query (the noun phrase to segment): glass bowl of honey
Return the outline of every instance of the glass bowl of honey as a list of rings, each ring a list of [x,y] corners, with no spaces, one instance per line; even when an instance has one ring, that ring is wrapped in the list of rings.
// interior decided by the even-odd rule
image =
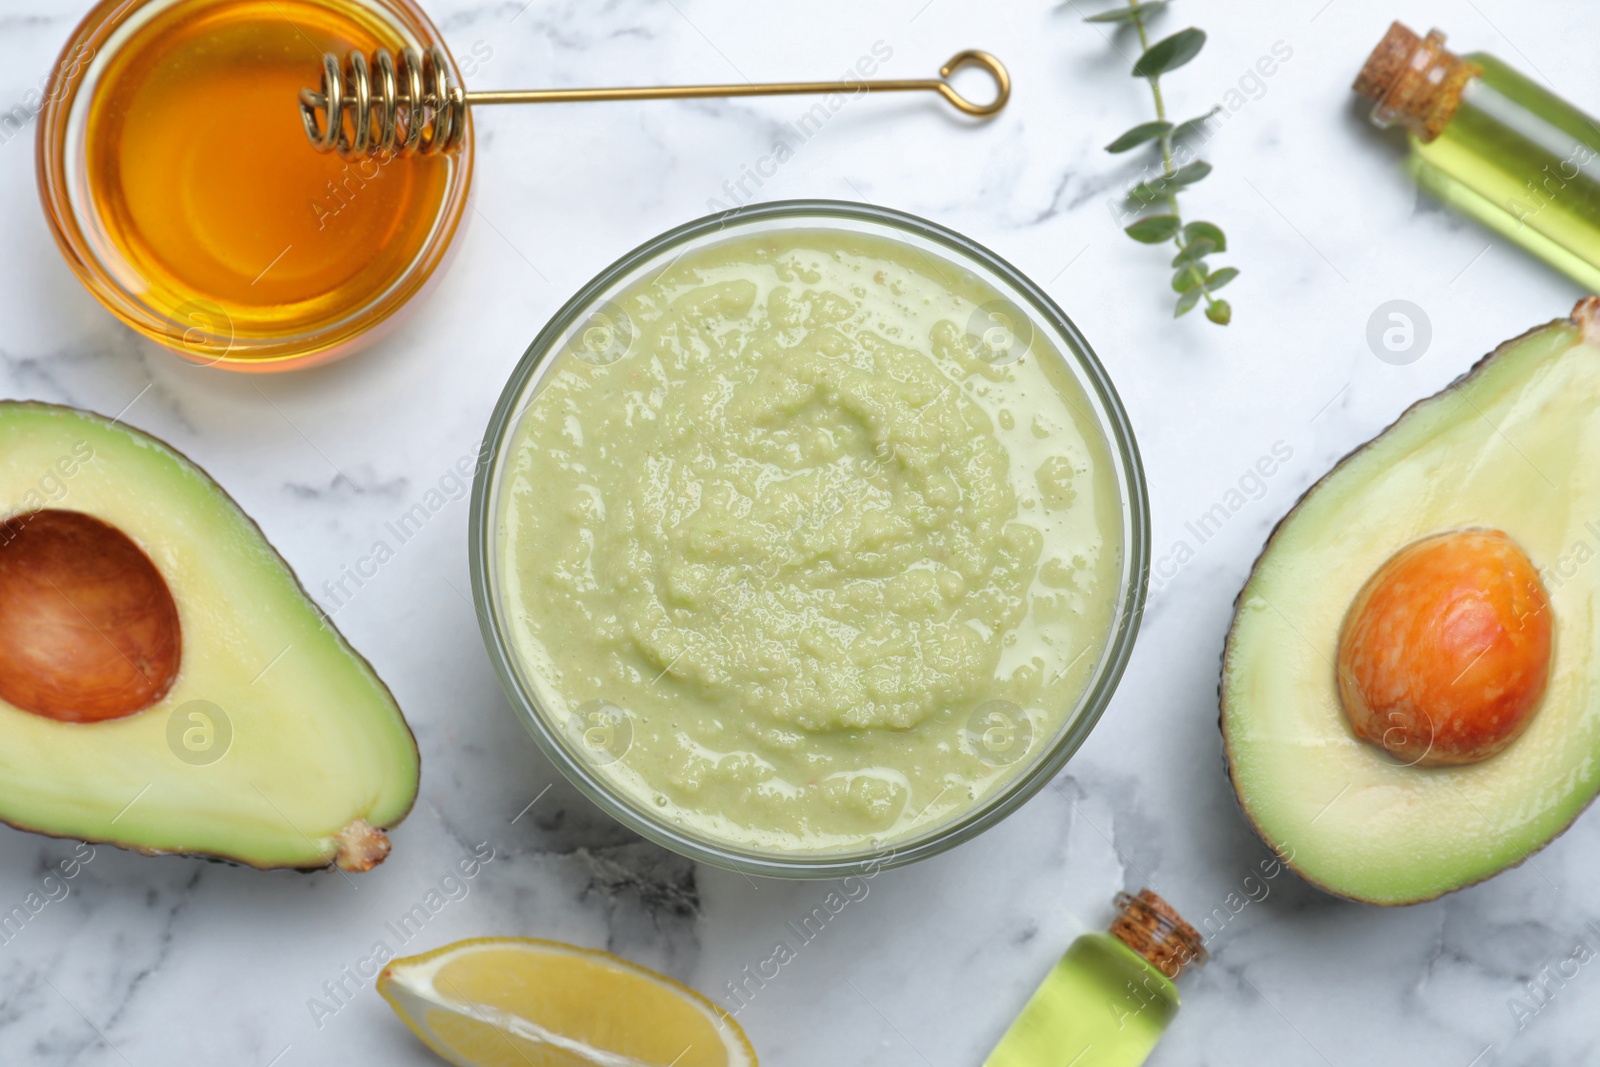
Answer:
[[[325,53],[426,50],[443,44],[439,31],[412,0],[102,0],[67,41],[38,121],[37,177],[45,214],[67,262],[94,296],[124,323],[193,362],[242,371],[271,372],[338,358],[376,337],[420,294],[445,258],[467,202],[472,160],[470,125],[461,152],[348,159],[310,147],[296,101],[300,88],[315,81]]]

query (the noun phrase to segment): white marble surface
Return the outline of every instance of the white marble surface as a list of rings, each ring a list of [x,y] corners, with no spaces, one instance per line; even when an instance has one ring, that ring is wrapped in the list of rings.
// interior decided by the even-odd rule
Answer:
[[[1179,2],[1166,27],[1199,21],[1213,36],[1203,56],[1167,81],[1176,112],[1241,102],[1207,152],[1218,170],[1185,201],[1230,233],[1235,325],[1170,320],[1164,258],[1117,233],[1105,200],[1132,171],[1097,148],[1148,113],[1148,96],[1076,2],[623,0],[612,3],[434,0],[432,9],[458,54],[487,45],[478,87],[833,75],[882,40],[894,50],[885,75],[923,76],[959,47],[985,46],[1011,65],[1016,98],[997,121],[974,129],[928,99],[853,101],[755,195],[860,198],[931,216],[987,244],[1044,283],[1099,349],[1132,415],[1151,483],[1157,557],[1187,540],[1195,558],[1157,583],[1133,664],[1103,723],[1060,779],[999,828],[941,858],[881,876],[739,1014],[769,1065],[975,1064],[1052,960],[1078,932],[1104,924],[1113,892],[1149,882],[1193,916],[1221,907],[1267,853],[1241,820],[1221,767],[1215,703],[1219,653],[1233,598],[1269,526],[1329,464],[1501,340],[1570,309],[1576,286],[1418,196],[1398,168],[1396,147],[1364,126],[1346,86],[1392,16],[1535,70],[1570,98],[1600,109],[1594,53],[1600,10],[1557,0],[1320,0]],[[103,848],[0,955],[0,1061],[8,1065],[420,1064],[435,1062],[365,987],[319,1025],[309,1003],[358,959],[476,843],[489,842],[495,857],[405,950],[491,933],[553,937],[621,952],[717,995],[824,895],[824,885],[756,881],[690,864],[630,837],[560,781],[512,716],[491,673],[468,599],[465,501],[448,506],[336,616],[408,709],[425,757],[422,796],[385,866],[368,876],[269,874]],[[261,380],[191,368],[119,327],[77,284],[51,245],[34,193],[31,131],[0,148],[0,393],[117,412],[189,453],[233,492],[315,591],[475,446],[504,379],[539,326],[594,271],[639,241],[704,211],[808,104],[780,100],[620,105],[483,114],[472,219],[450,272],[400,336],[331,369]],[[1585,967],[1520,1031],[1507,1001],[1600,930],[1600,817],[1592,813],[1530,864],[1436,903],[1385,912],[1335,900],[1282,874],[1213,936],[1211,965],[1185,981],[1185,1007],[1154,1063],[1329,1064],[1595,1063],[1600,980]],[[0,110],[25,99],[85,6],[82,0],[2,0],[0,13]],[[1395,297],[1417,302],[1432,319],[1432,348],[1407,367],[1379,362],[1363,339],[1370,313]],[[21,901],[74,846],[0,829],[0,907]],[[1293,457],[1204,545],[1185,530],[1280,441]],[[1293,52],[1268,80],[1249,72],[1280,41]]]

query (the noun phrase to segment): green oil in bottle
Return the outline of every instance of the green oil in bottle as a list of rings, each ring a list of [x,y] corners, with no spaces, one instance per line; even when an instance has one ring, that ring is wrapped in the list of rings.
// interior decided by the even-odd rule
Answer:
[[[1137,1067],[1146,1060],[1180,1006],[1174,980],[1183,967],[1205,959],[1201,936],[1158,896],[1146,888],[1136,895],[1120,894],[1116,902],[1120,911],[1109,932],[1080,935],[1055,965],[986,1060],[983,1067]]]
[[[1353,87],[1377,101],[1372,120],[1380,126],[1400,125],[1410,133],[1409,169],[1420,185],[1432,195],[1552,264],[1592,291],[1600,292],[1600,123],[1493,56],[1480,53],[1457,56],[1444,49],[1444,35],[1435,29],[1423,38],[1396,22],[1367,62]]]

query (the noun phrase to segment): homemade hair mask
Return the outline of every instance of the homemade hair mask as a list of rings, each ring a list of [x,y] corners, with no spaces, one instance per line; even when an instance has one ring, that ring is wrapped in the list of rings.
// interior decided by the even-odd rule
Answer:
[[[47,216],[69,263],[97,298],[129,325],[197,362],[245,370],[275,370],[345,353],[415,294],[438,265],[464,206],[470,155],[351,160],[317,153],[305,140],[295,94],[319,70],[322,52],[433,44],[437,34],[407,0],[113,0],[91,11],[64,51],[39,128],[39,181]]]
[[[575,325],[502,445],[500,502],[487,548],[497,572],[504,642],[545,723],[607,791],[692,837],[743,853],[814,856],[887,849],[963,818],[1054,748],[1102,671],[1127,590],[1126,486],[1094,404],[1065,361],[1001,294],[963,266],[886,235],[819,223],[722,238],[688,250],[622,288]]]

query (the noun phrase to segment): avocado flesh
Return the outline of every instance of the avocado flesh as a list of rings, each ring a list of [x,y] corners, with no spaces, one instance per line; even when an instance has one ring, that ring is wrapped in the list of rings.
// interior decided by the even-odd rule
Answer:
[[[1413,406],[1394,425],[1348,457],[1310,489],[1274,532],[1240,595],[1224,656],[1221,695],[1225,755],[1241,805],[1259,833],[1307,879],[1336,894],[1376,904],[1413,904],[1467,886],[1523,861],[1565,829],[1600,789],[1600,695],[1594,670],[1600,659],[1600,621],[1591,609],[1600,583],[1600,342],[1593,297],[1568,320],[1558,320],[1503,345],[1446,390]],[[1556,629],[1548,689],[1527,730],[1504,751],[1479,763],[1454,767],[1408,767],[1353,734],[1340,704],[1334,666],[1341,622],[1360,587],[1393,553],[1423,536],[1468,527],[1503,529],[1543,573]]]
[[[129,716],[96,723],[62,722],[0,702],[0,820],[23,829],[152,852],[205,854],[263,868],[315,868],[337,861],[348,869],[364,869],[388,850],[381,836],[365,829],[395,826],[408,812],[418,788],[419,760],[413,736],[387,688],[318,610],[258,528],[204,472],[162,442],[89,412],[34,403],[0,402],[0,506],[5,517],[50,508],[84,512],[122,531],[148,555],[168,584],[181,622],[182,661],[172,686],[156,704]],[[192,723],[190,701],[205,701],[224,710],[233,734],[224,756],[206,764],[181,759],[169,739],[170,722],[179,716],[178,736]]]

